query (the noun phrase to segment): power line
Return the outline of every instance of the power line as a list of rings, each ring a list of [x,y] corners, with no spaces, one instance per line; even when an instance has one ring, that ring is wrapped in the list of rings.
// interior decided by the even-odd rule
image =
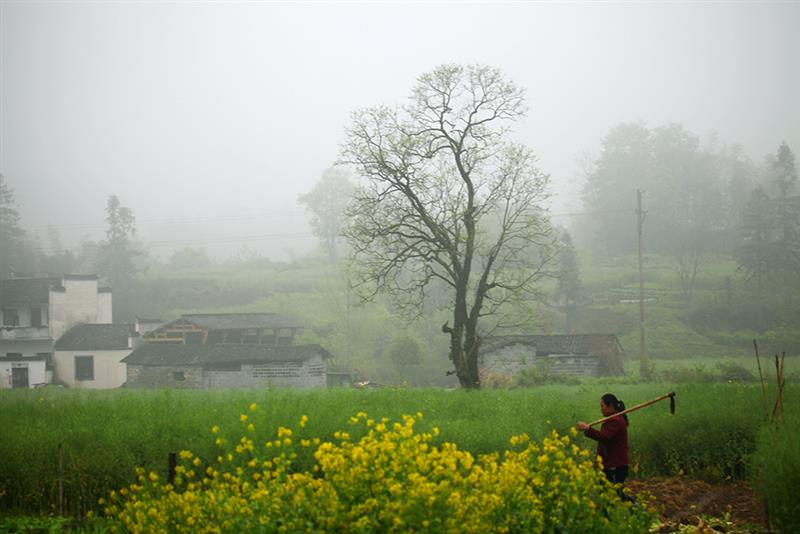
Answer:
[[[135,221],[136,225],[194,224],[205,222],[219,222],[251,219],[263,217],[278,217],[293,216],[304,214],[304,211],[296,210],[290,211],[275,211],[261,212],[250,214],[225,214],[213,216],[201,217],[172,218],[160,219],[144,219]],[[101,228],[107,226],[106,221],[97,221],[93,222],[69,223],[61,223],[31,226],[32,229],[47,229],[51,228],[58,229],[84,229]]]

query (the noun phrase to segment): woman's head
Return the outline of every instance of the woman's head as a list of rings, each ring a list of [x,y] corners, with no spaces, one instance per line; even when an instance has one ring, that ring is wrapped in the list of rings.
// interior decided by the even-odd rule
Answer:
[[[601,397],[600,405],[601,411],[605,417],[621,411],[625,410],[625,406],[624,402],[611,393],[607,393]],[[626,422],[628,419],[627,415],[624,415]]]

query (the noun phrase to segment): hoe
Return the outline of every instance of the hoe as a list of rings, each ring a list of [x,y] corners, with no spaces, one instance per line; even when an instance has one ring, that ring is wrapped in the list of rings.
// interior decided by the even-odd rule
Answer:
[[[676,409],[675,396],[676,396],[675,392],[671,392],[645,402],[603,418],[602,418],[587,424],[590,426],[598,425],[614,417],[632,412],[648,406],[665,399],[670,398],[670,413],[674,414]]]

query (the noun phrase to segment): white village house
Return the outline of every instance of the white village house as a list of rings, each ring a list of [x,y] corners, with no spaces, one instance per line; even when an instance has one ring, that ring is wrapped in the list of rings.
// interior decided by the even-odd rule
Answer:
[[[69,387],[96,389],[117,388],[125,384],[127,377],[126,365],[121,361],[139,345],[141,337],[137,331],[137,325],[125,324],[81,324],[74,327],[56,341],[53,359],[55,377],[58,382]]]
[[[74,275],[66,274],[59,278],[45,277],[11,278],[0,280],[0,388],[26,388],[51,382],[54,378],[53,371],[53,343],[75,325],[82,323],[112,323],[112,294],[109,288],[99,287],[97,275]]]

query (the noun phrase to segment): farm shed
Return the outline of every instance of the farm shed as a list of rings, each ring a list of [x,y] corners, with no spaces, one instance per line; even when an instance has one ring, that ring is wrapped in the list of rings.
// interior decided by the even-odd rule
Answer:
[[[182,344],[191,345],[236,344],[293,345],[295,336],[302,328],[297,322],[289,318],[272,313],[219,313],[217,314],[186,314],[175,320],[145,333],[144,338],[147,344]]]
[[[304,388],[327,387],[327,362],[332,355],[318,345],[281,346],[257,344],[211,344],[201,345],[162,343],[147,343],[138,348],[123,360],[127,367],[127,387],[140,388],[192,388],[196,389],[285,387]]]
[[[510,377],[523,369],[537,365],[545,365],[553,375],[598,376],[621,375],[623,371],[623,362],[624,352],[616,334],[576,334],[574,335],[532,335],[498,336],[484,338],[481,343],[479,357],[480,372]]]

